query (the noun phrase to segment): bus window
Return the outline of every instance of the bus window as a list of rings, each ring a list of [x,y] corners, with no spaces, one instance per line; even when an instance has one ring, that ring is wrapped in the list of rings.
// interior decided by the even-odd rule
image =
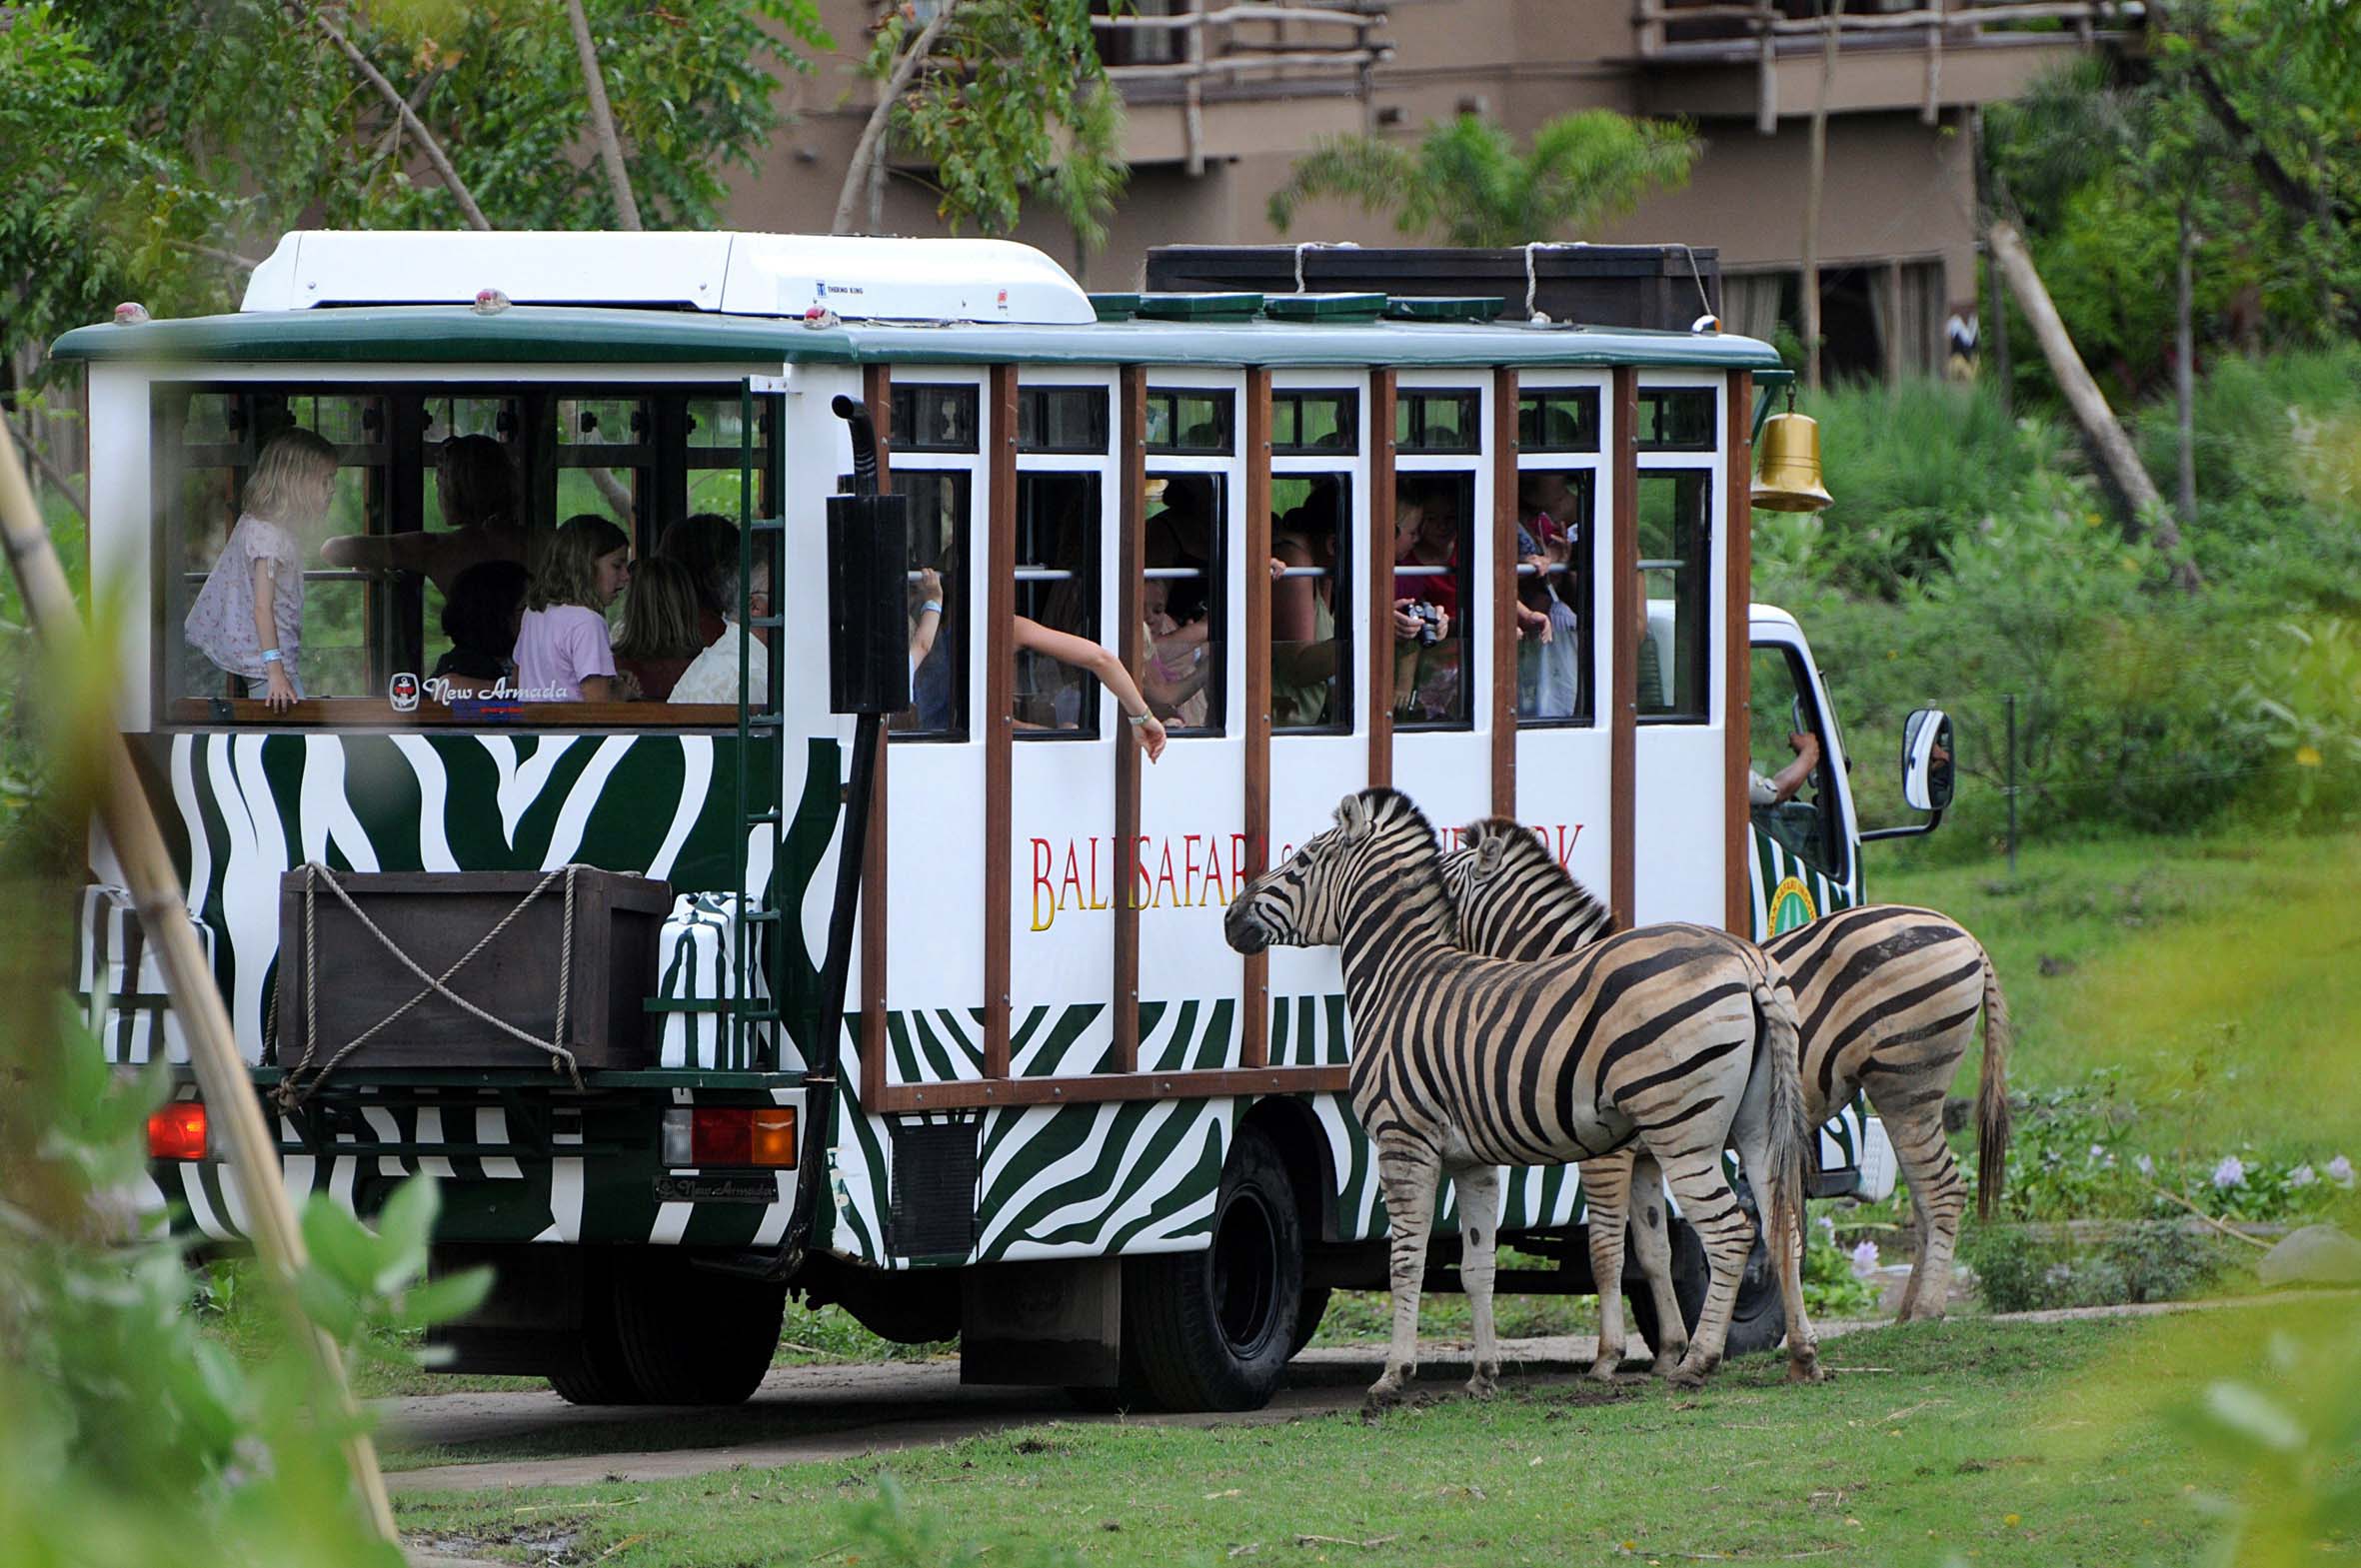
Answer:
[[[1146,445],[1149,452],[1175,455],[1223,456],[1234,450],[1235,395],[1226,389],[1169,388],[1149,387],[1146,392]]]
[[[652,541],[636,537],[645,472],[652,464],[654,433],[650,428],[650,413],[642,400],[633,398],[560,398],[556,400],[556,518],[588,514],[605,517],[636,538],[642,549],[652,548]]]
[[[1469,580],[1474,481],[1470,474],[1412,474],[1400,476],[1396,484],[1394,553],[1395,721],[1401,729],[1451,729],[1469,726],[1468,651],[1475,645],[1474,629],[1464,624],[1464,612],[1474,605]]]
[[[1143,557],[1142,616],[1144,631],[1141,677],[1144,697],[1172,735],[1218,735],[1223,725],[1223,548],[1226,489],[1222,475],[1199,473],[1150,473]],[[1183,405],[1193,400],[1186,394],[1177,396]]]
[[[1279,475],[1272,479],[1272,558],[1280,575],[1272,585],[1270,618],[1273,727],[1278,732],[1344,732],[1351,727],[1350,684],[1352,631],[1350,542],[1350,475]]]
[[[1396,443],[1399,453],[1473,453],[1479,450],[1481,395],[1474,390],[1430,392],[1404,390],[1399,394],[1396,407]]]
[[[1356,452],[1357,392],[1280,389],[1272,393],[1272,452],[1278,456],[1322,456]]]
[[[1104,387],[1027,385],[1019,393],[1018,450],[1022,453],[1101,455],[1108,450],[1109,398]]]
[[[1044,628],[1095,644],[1100,643],[1100,583],[1098,543],[1102,525],[1098,475],[1089,473],[1021,472],[1018,477],[1016,614]],[[1018,650],[1015,689],[1015,717],[1019,736],[1095,736],[1098,732],[1098,682],[1087,673],[1038,651]]]
[[[1709,637],[1708,508],[1711,474],[1702,470],[1642,470],[1637,482],[1639,581],[1631,631],[1638,640],[1638,717],[1645,722],[1701,723],[1707,719]]]
[[[892,391],[891,441],[896,454],[923,452],[972,454],[978,451],[979,391],[973,384],[935,385],[897,382]]]
[[[1595,471],[1579,470],[1525,470],[1518,476],[1517,593],[1517,711],[1520,725],[1589,724],[1593,713],[1590,690],[1592,619],[1588,566],[1595,493]]]
[[[680,515],[716,514],[736,522],[742,515],[742,442],[745,436],[743,404],[738,397],[691,399],[687,404],[685,502]],[[773,398],[756,399],[756,427],[753,433],[758,494],[752,500],[751,510],[756,517],[771,515],[772,504],[764,492],[770,473],[769,457],[775,446],[777,407]],[[643,551],[652,546],[645,530],[639,539]]]
[[[897,466],[893,476],[896,492],[908,497],[911,531],[909,598],[913,706],[894,717],[890,727],[897,738],[964,740],[968,734],[967,713],[970,608],[968,558],[972,475],[965,470],[927,471]],[[941,607],[930,616],[928,604]]]
[[[1751,651],[1749,807],[1753,824],[1792,854],[1840,882],[1844,877],[1832,804],[1828,754],[1817,710],[1800,661],[1791,649],[1759,646]]]

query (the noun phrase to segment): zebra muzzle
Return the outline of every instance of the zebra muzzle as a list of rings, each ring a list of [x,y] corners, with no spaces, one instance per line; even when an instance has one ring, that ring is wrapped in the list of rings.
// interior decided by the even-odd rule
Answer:
[[[1258,953],[1271,945],[1271,934],[1258,915],[1256,903],[1249,899],[1234,903],[1224,918],[1223,931],[1226,942],[1232,949],[1245,954]]]

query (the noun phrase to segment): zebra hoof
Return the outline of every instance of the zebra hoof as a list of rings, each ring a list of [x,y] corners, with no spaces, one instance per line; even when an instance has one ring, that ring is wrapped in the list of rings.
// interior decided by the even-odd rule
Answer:
[[[1365,1414],[1375,1414],[1398,1407],[1404,1402],[1402,1380],[1389,1375],[1382,1378],[1367,1390],[1362,1407]]]
[[[1664,1376],[1668,1387],[1683,1390],[1701,1389],[1705,1380],[1705,1374],[1684,1361]]]
[[[1498,1387],[1497,1366],[1477,1366],[1464,1388],[1469,1397],[1477,1399],[1489,1399],[1495,1395]]]
[[[1618,1359],[1602,1355],[1593,1361],[1586,1374],[1590,1380],[1602,1383],[1612,1383],[1616,1378],[1619,1365]]]
[[[1786,1374],[1788,1382],[1810,1384],[1824,1382],[1827,1375],[1820,1365],[1815,1350],[1802,1356],[1791,1357]]]
[[[1656,1377],[1670,1379],[1686,1360],[1688,1347],[1684,1344],[1666,1346],[1655,1355],[1651,1370]]]

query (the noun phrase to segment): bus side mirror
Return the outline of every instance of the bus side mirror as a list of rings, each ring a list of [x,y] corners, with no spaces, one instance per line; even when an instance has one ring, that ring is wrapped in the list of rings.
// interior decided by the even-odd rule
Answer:
[[[1938,813],[1950,806],[1954,791],[1953,728],[1946,714],[1937,708],[1912,711],[1906,722],[1902,750],[1903,792],[1906,803],[1914,809]]]
[[[831,711],[838,714],[890,715],[910,707],[908,590],[909,532],[908,498],[897,495],[855,494],[830,497],[827,504]]]

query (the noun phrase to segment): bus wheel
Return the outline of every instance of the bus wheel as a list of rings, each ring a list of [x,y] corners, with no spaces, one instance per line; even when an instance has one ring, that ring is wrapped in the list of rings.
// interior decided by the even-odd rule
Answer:
[[[623,1362],[642,1404],[731,1405],[743,1402],[756,1390],[771,1364],[780,1337],[786,1286],[702,1269],[673,1247],[647,1247],[620,1254],[615,1258],[613,1319]]]
[[[1766,1351],[1777,1347],[1785,1338],[1786,1320],[1766,1248],[1758,1234],[1741,1279],[1724,1348],[1724,1358]],[[1685,1221],[1671,1221],[1673,1291],[1689,1335],[1694,1335],[1709,1282],[1709,1267],[1700,1241]],[[1653,1350],[1661,1344],[1652,1296],[1643,1282],[1634,1277],[1625,1280],[1631,1322]]]
[[[1240,1129],[1231,1145],[1216,1199],[1210,1247],[1200,1252],[1140,1257],[1127,1264],[1124,1294],[1125,1339],[1136,1348],[1142,1381],[1159,1403],[1174,1410],[1242,1410],[1260,1408],[1276,1390],[1294,1343],[1302,1289],[1303,1257],[1301,1226],[1285,1165],[1265,1133],[1251,1126]]]
[[[1329,1286],[1305,1286],[1302,1290],[1294,1328],[1290,1338],[1289,1358],[1298,1353],[1308,1344],[1320,1325],[1332,1294]]]
[[[580,1405],[620,1405],[644,1403],[626,1365],[616,1331],[613,1280],[604,1248],[585,1253],[583,1271],[582,1329],[577,1337],[547,1374],[553,1390],[569,1403]]]

